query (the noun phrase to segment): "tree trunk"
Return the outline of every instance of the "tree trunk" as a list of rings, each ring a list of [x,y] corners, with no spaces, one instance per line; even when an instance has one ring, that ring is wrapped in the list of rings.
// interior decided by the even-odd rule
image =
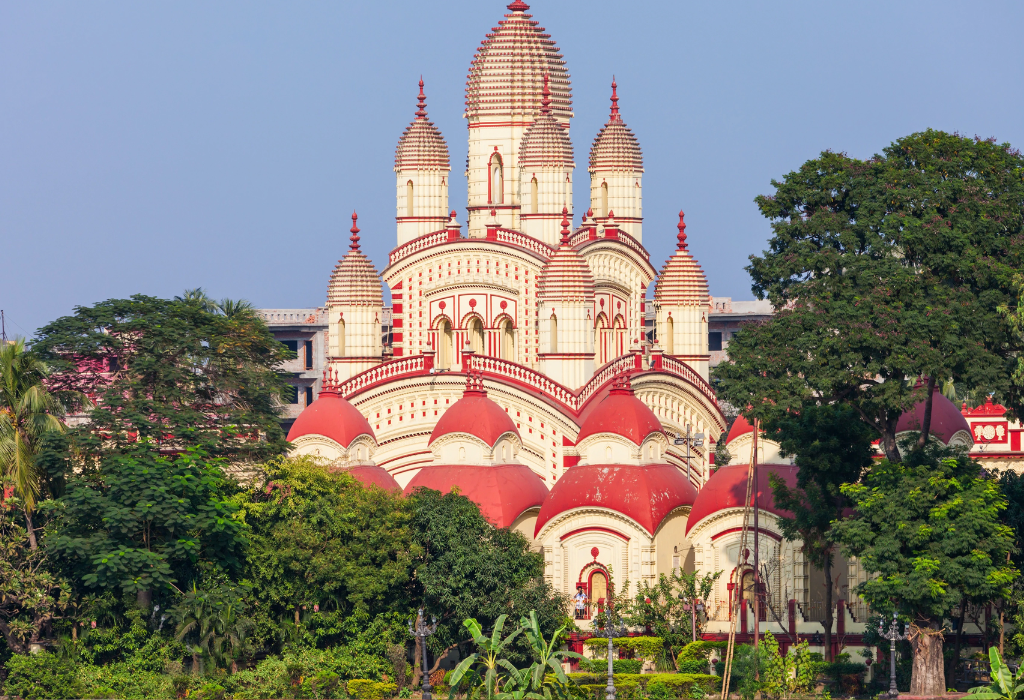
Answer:
[[[825,605],[825,609],[823,625],[824,629],[825,659],[829,662],[833,662],[832,653],[832,629],[834,620],[833,609],[833,593],[831,576],[832,570],[832,556],[827,556],[824,563],[825,593],[824,599]]]
[[[197,653],[193,652],[192,655],[192,676],[199,676],[201,673],[200,657]]]
[[[891,462],[901,462],[901,456],[897,444],[895,434],[888,431],[883,431],[880,443],[886,457]]]
[[[927,384],[927,395],[925,399],[925,407],[921,430],[918,440],[917,445],[919,449],[926,446],[930,432],[930,427],[932,414],[933,398],[936,381],[934,377],[929,377]]]
[[[26,522],[26,528],[31,550],[36,550],[38,546],[30,511],[26,507],[23,511]]]
[[[951,659],[951,665],[947,677],[947,687],[955,687],[957,667],[960,656],[963,634],[963,628],[965,621],[965,616],[967,605],[967,601],[964,597],[960,604],[960,612],[955,640],[954,653]]]
[[[152,600],[152,590],[139,590],[137,593],[137,603],[143,610],[150,611]]]
[[[945,695],[945,679],[943,657],[943,643],[940,624],[928,619],[923,627],[918,627],[915,622],[911,627],[913,658],[913,669],[909,695],[932,698]]]
[[[422,656],[421,637],[417,636],[415,639],[415,644],[413,673],[411,685],[414,688],[420,685],[422,671],[421,662]]]

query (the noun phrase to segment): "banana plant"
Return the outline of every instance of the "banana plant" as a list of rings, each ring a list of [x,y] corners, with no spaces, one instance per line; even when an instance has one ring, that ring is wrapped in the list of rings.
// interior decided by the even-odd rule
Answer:
[[[521,618],[520,624],[530,645],[534,658],[534,662],[529,668],[524,670],[528,675],[530,689],[536,692],[542,690],[545,686],[545,678],[548,673],[553,673],[557,683],[555,688],[562,689],[570,683],[562,667],[562,661],[572,658],[583,659],[582,655],[575,652],[564,651],[559,648],[567,625],[563,625],[554,633],[549,641],[545,641],[535,610],[531,611],[529,617]]]
[[[1000,657],[996,647],[990,647],[989,651],[990,661],[990,673],[992,681],[991,685],[972,688],[968,691],[970,700],[1017,700],[1024,697],[1024,669],[1018,669],[1017,673],[1013,673]]]
[[[505,678],[513,679],[513,684],[519,680],[520,671],[510,662],[502,656],[515,638],[523,632],[522,627],[516,629],[505,638],[501,637],[507,615],[503,614],[497,618],[490,638],[484,635],[481,625],[474,619],[468,619],[463,622],[479,650],[460,662],[452,672],[449,681],[453,694],[463,679],[474,665],[479,665],[487,700],[498,700],[499,686]]]

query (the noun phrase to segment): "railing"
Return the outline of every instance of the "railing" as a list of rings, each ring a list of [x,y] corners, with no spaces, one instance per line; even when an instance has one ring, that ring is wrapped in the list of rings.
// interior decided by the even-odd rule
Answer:
[[[347,380],[340,385],[339,392],[343,397],[347,397],[367,387],[382,381],[395,378],[404,375],[421,374],[425,369],[425,358],[421,355],[408,357],[392,360],[378,365]]]
[[[577,230],[570,238],[569,242],[570,246],[574,247],[590,239],[590,227],[588,226]]]
[[[393,265],[398,261],[415,253],[434,246],[449,240],[449,233],[448,229],[442,229],[416,238],[398,247],[391,252],[389,256],[389,265]]]
[[[621,229],[617,229],[614,237],[609,236],[590,238],[590,227],[584,227],[575,232],[570,238],[570,245],[574,247],[589,242],[594,242],[606,240],[617,240],[635,252],[642,256],[645,260],[649,260],[649,254],[643,246],[633,237]]]
[[[661,361],[663,370],[679,375],[691,383],[710,401],[717,407],[717,399],[709,384],[696,372],[689,366],[670,357],[663,357]]]
[[[268,325],[297,324],[301,323],[310,324],[326,324],[326,315],[324,310],[319,308],[309,308],[307,309],[257,309],[256,314]]]
[[[549,259],[554,254],[555,249],[539,240],[514,230],[500,228],[495,231],[495,238],[498,242],[507,243],[518,246],[537,253]]]
[[[537,371],[514,362],[484,355],[467,356],[468,368],[491,376],[504,378],[540,392],[547,397],[558,402],[575,414],[579,414],[589,400],[614,378],[637,368],[637,355],[633,353],[619,357],[600,368],[590,381],[576,392]],[[343,382],[339,388],[341,395],[347,398],[381,381],[425,372],[428,368],[423,355],[414,355],[385,362]],[[717,406],[714,396],[706,382],[688,366],[668,358],[662,358],[662,371],[677,375],[691,384]]]

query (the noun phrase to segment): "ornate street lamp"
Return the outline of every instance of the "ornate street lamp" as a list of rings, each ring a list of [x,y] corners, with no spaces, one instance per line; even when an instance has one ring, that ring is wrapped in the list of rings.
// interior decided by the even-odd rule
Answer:
[[[614,683],[613,646],[613,638],[617,635],[625,635],[628,631],[628,627],[622,624],[620,620],[618,624],[612,619],[615,617],[613,605],[610,602],[605,606],[603,630],[606,635],[608,643],[608,661],[606,695],[606,700],[616,700],[616,689]]]
[[[884,632],[882,621],[879,622],[879,635],[890,642],[890,685],[888,697],[893,698],[898,698],[898,693],[896,682],[895,657],[895,642],[908,639],[908,625],[904,624],[904,633],[900,634],[897,627],[897,613],[893,611],[893,618],[888,632]]]
[[[687,478],[689,481],[691,472],[690,461],[691,457],[690,452],[691,444],[694,448],[703,446],[705,437],[703,433],[692,434],[690,426],[687,424],[687,431],[685,436],[679,435],[673,440],[673,444],[678,445],[686,445],[687,450],[686,454],[687,472]]]
[[[432,687],[430,683],[429,673],[427,663],[427,657],[426,638],[430,636],[436,632],[437,626],[436,618],[432,615],[430,625],[426,622],[423,608],[419,608],[417,618],[410,618],[408,623],[410,634],[420,640],[420,644],[422,651],[422,667],[423,671],[422,680],[422,696],[423,700],[432,700]]]
[[[696,632],[696,618],[698,613],[703,612],[704,608],[704,604],[697,598],[695,598],[684,604],[683,609],[691,612],[692,641],[697,641]],[[679,593],[677,598],[681,601],[686,601],[687,599],[683,593]]]

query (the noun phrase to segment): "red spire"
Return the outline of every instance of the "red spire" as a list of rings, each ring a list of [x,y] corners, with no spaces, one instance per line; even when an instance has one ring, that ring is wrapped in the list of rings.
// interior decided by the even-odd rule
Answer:
[[[561,244],[564,246],[568,246],[570,237],[570,228],[569,230],[570,223],[568,219],[568,212],[567,207],[563,206],[563,212],[562,210],[563,217],[561,223],[562,230],[561,233]]]
[[[529,5],[521,0],[515,0],[507,6],[507,9],[513,12],[518,11],[526,11],[530,9]]]
[[[543,82],[541,106],[541,115],[546,116],[550,114],[550,102],[551,104],[549,85],[549,77],[548,73],[544,73]]]
[[[467,374],[467,383],[464,392],[464,396],[474,394],[486,396],[486,390],[483,382],[482,373],[471,369]]]
[[[418,109],[415,115],[417,119],[425,119],[427,115],[426,110],[426,97],[423,90],[424,86],[424,82],[421,75],[419,82]]]
[[[617,91],[617,84],[613,75],[612,87],[610,121],[620,121]]]
[[[592,207],[587,209],[586,215],[588,219],[592,219],[594,217],[594,213]]]
[[[353,225],[350,231],[352,235],[350,238],[350,247],[353,252],[359,251],[359,242],[360,238],[359,235],[360,229],[356,226],[357,218],[357,214],[354,210],[351,218],[352,218]]]
[[[682,250],[687,249],[686,241],[687,237],[685,233],[686,225],[684,221],[684,212],[680,209],[679,216],[679,221],[677,225],[678,233],[677,238],[678,242],[677,249]]]

